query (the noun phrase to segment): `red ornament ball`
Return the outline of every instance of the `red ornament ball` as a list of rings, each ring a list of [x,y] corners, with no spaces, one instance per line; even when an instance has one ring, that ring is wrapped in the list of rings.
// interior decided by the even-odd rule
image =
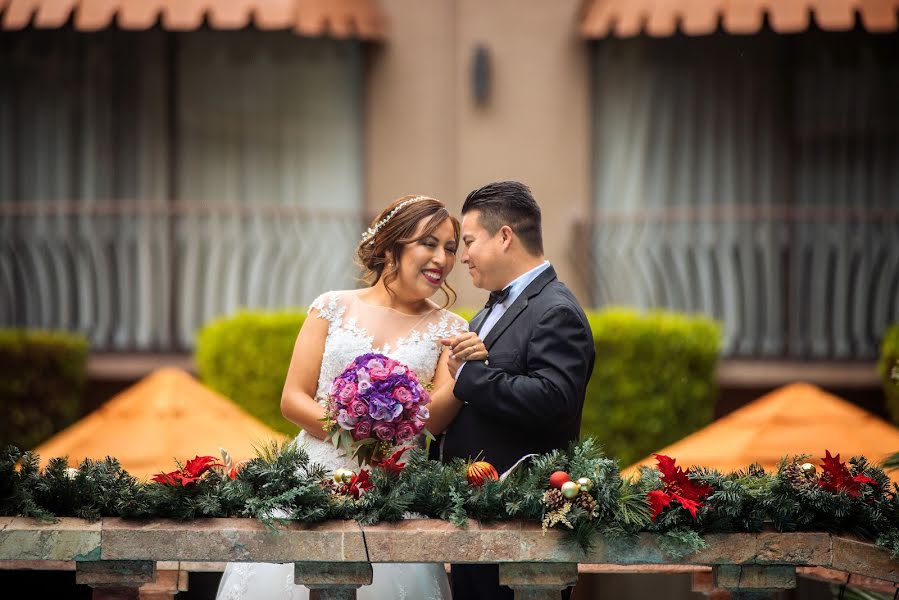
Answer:
[[[563,471],[557,471],[552,473],[549,479],[550,486],[556,489],[561,489],[562,485],[567,482],[571,480],[569,475]]]
[[[466,474],[468,482],[473,486],[478,487],[482,485],[488,480],[496,480],[499,478],[497,470],[489,463],[485,461],[477,461],[468,466]]]

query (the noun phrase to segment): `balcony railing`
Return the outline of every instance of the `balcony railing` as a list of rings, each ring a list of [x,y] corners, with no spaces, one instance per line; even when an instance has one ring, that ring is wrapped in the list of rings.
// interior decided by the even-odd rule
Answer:
[[[641,534],[634,544],[600,542],[590,553],[562,543],[561,533],[552,529],[544,535],[537,524],[520,522],[486,523],[470,522],[465,530],[437,520],[411,520],[367,526],[352,522],[327,522],[313,526],[296,524],[268,531],[259,521],[244,519],[208,519],[183,522],[164,520],[138,521],[108,518],[94,523],[66,517],[53,524],[20,517],[0,518],[0,561],[8,568],[26,564],[32,568],[44,561],[51,570],[74,562],[77,582],[93,587],[93,598],[139,598],[142,591],[157,598],[166,584],[172,597],[184,583],[170,576],[173,565],[185,563],[242,562],[294,563],[295,581],[315,589],[313,596],[321,599],[354,598],[356,589],[372,582],[371,563],[422,562],[445,563],[499,563],[501,582],[515,589],[517,599],[558,599],[558,590],[576,583],[579,564],[591,572],[617,572],[638,567],[640,572],[670,572],[677,567],[698,573],[693,590],[717,597],[729,592],[733,597],[774,597],[776,591],[795,587],[797,572],[821,579],[839,579],[882,590],[895,590],[899,581],[899,561],[890,559],[889,553],[865,541],[826,533],[747,533],[706,535],[707,549],[679,559],[668,559],[655,534]],[[701,576],[711,571],[712,578]]]
[[[87,333],[95,350],[177,350],[191,347],[195,331],[210,319],[230,313],[242,307],[272,309],[306,305],[325,289],[341,289],[353,284],[352,258],[364,220],[362,212],[314,209],[295,205],[132,201],[110,201],[0,203],[0,326],[21,326],[73,330]]]
[[[817,359],[870,359],[877,356],[882,334],[890,324],[899,320],[899,210],[775,205],[699,205],[621,212],[605,211],[581,226],[578,246],[592,258],[581,268],[595,306],[622,305],[705,313],[724,323],[724,354],[734,356]]]

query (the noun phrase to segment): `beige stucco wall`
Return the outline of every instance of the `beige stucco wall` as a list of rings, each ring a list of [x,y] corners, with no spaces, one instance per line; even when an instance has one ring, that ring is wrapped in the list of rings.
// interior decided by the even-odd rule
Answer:
[[[588,214],[590,185],[589,163],[590,135],[588,47],[576,34],[576,14],[581,2],[572,0],[380,0],[390,22],[387,42],[369,52],[366,73],[365,114],[366,206],[374,213],[399,194],[422,193],[441,198],[457,211],[469,190],[491,181],[516,178],[530,186],[544,210],[545,251],[562,278],[584,302],[586,295],[570,256],[571,233],[575,220]],[[483,106],[476,106],[471,94],[470,69],[476,45],[485,44],[490,51],[492,80],[489,101]],[[483,301],[484,293],[473,288],[464,266],[457,268],[449,281],[460,292],[460,306],[474,306]]]

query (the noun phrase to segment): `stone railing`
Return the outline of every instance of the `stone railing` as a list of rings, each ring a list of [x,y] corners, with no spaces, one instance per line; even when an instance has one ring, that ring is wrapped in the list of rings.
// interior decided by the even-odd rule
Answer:
[[[93,598],[169,598],[186,585],[179,575],[187,565],[230,562],[295,563],[295,580],[312,588],[311,598],[332,600],[354,598],[356,588],[371,583],[373,562],[500,563],[500,581],[516,590],[516,599],[558,598],[558,590],[576,583],[579,568],[593,572],[620,572],[627,569],[643,572],[694,571],[694,589],[711,597],[772,597],[779,590],[795,587],[797,574],[849,583],[892,592],[899,582],[899,561],[891,560],[888,553],[872,544],[852,538],[824,533],[748,533],[708,535],[706,549],[674,561],[665,556],[654,534],[642,534],[634,545],[618,546],[600,542],[589,554],[561,541],[562,532],[550,531],[544,536],[538,524],[517,522],[485,524],[472,521],[465,530],[437,520],[410,520],[364,527],[355,522],[328,522],[312,526],[296,524],[270,531],[253,519],[208,519],[183,522],[167,520],[137,521],[109,518],[94,522],[66,517],[53,524],[20,517],[0,518],[0,568],[70,568],[74,562],[77,582],[94,588]]]

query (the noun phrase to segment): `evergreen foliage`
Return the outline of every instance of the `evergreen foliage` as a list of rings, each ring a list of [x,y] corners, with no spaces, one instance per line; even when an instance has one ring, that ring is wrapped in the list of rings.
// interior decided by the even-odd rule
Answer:
[[[585,477],[592,481],[587,502],[570,502],[551,524],[567,533],[565,540],[586,551],[600,539],[623,548],[635,542],[640,531],[657,533],[660,548],[674,559],[704,548],[703,534],[770,530],[850,533],[876,542],[899,558],[899,489],[879,467],[858,456],[843,463],[836,457],[825,459],[820,470],[803,469],[807,456],[784,458],[775,472],[768,473],[756,464],[729,474],[702,468],[680,474],[683,494],[691,481],[704,490],[694,517],[686,507],[673,502],[653,515],[646,497],[672,481],[656,468],[642,467],[638,477],[622,479],[617,462],[603,455],[591,438],[567,448],[532,457],[501,480],[471,486],[466,476],[467,464],[460,460],[445,464],[429,460],[424,450],[414,449],[404,454],[404,469],[373,468],[371,474],[372,488],[357,497],[344,493],[322,466],[311,461],[305,451],[290,443],[265,447],[233,474],[219,464],[203,470],[202,477],[189,483],[140,482],[121,469],[117,460],[83,461],[76,471],[63,458],[55,458],[41,471],[37,455],[9,447],[0,456],[0,516],[20,515],[48,519],[63,515],[94,519],[105,516],[188,519],[204,517],[251,517],[271,526],[290,521],[309,523],[330,519],[354,519],[364,524],[396,521],[412,515],[446,520],[464,528],[470,519],[488,522],[515,519],[541,523],[550,511],[544,503],[551,472],[563,470],[574,479]]]

